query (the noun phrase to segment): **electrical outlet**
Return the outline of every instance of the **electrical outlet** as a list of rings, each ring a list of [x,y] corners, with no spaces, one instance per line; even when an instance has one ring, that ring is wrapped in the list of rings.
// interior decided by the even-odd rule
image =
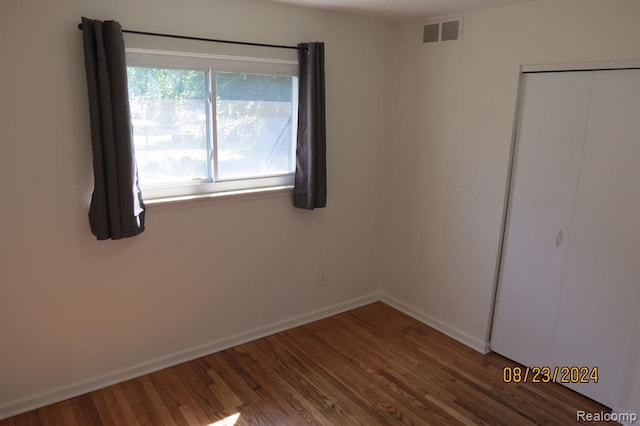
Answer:
[[[317,278],[317,286],[320,287],[326,286],[328,283],[328,277],[327,273],[323,272],[319,272]]]

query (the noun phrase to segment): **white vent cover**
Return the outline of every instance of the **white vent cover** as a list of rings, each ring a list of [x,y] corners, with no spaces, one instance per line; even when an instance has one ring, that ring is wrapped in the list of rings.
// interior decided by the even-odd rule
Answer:
[[[440,23],[435,23],[429,24],[424,25],[423,34],[423,43],[434,43],[440,41]]]
[[[461,17],[455,18],[442,18],[425,24],[423,28],[423,44],[428,45],[438,45],[454,43],[461,43],[462,39],[462,25],[463,21]]]

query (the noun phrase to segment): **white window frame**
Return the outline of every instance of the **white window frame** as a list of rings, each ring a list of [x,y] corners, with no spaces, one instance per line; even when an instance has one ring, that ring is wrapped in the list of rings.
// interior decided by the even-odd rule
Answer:
[[[293,187],[294,172],[258,177],[219,179],[217,168],[217,146],[215,101],[216,97],[214,77],[216,72],[235,72],[293,77],[293,108],[292,127],[293,131],[292,156],[295,160],[298,101],[298,62],[296,61],[203,54],[127,48],[126,53],[127,66],[161,67],[200,70],[208,72],[209,101],[207,105],[207,135],[211,149],[209,156],[211,180],[200,182],[157,185],[148,185],[142,188],[143,199],[147,201],[213,194],[218,194],[227,192],[236,194],[240,191],[255,192],[260,189],[271,190],[277,187]]]

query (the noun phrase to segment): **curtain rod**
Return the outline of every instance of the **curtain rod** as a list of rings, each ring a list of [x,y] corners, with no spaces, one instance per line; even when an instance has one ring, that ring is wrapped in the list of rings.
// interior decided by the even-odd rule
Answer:
[[[269,44],[250,42],[246,42],[229,40],[215,39],[197,37],[160,33],[148,32],[132,30],[127,30],[123,29],[122,32],[125,33],[142,35],[190,40],[212,42],[230,44],[274,48],[298,50],[306,51],[308,49],[304,47],[292,46],[285,45]],[[82,24],[78,24],[78,29],[82,30]]]

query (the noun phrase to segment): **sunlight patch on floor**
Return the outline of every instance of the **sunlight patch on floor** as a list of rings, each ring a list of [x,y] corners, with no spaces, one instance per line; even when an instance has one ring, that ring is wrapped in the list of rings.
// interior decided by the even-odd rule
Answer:
[[[223,419],[208,425],[206,426],[234,426],[237,422],[240,416],[240,413],[236,413]]]

